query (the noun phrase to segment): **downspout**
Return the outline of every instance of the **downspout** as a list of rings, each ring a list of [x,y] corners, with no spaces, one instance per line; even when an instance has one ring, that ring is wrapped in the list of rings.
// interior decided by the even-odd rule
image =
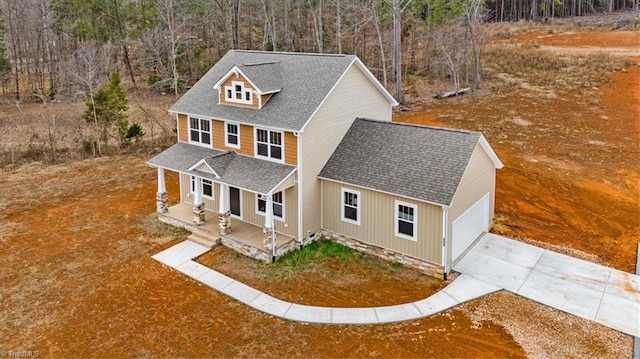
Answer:
[[[297,228],[299,244],[300,250],[303,245],[303,208],[302,169],[301,163],[302,161],[302,132],[293,132],[295,137],[297,138],[297,185],[298,193],[297,197],[298,203],[297,224]]]
[[[449,270],[448,250],[447,246],[448,238],[448,206],[442,206],[442,252],[443,274],[443,279],[446,280],[450,269]]]

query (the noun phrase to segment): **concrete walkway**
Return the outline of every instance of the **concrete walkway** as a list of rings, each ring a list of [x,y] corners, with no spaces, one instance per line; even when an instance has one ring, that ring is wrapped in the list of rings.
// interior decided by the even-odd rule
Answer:
[[[640,336],[640,276],[635,275],[561,254],[492,234],[487,234],[452,268],[457,272],[504,289],[513,293],[579,317],[593,321],[633,336]]]
[[[633,336],[640,336],[640,277],[627,273],[491,234],[486,234],[454,267],[461,275],[445,288],[432,296],[416,302],[390,306],[370,308],[341,308],[308,306],[283,301],[266,294],[191,260],[208,251],[207,247],[188,241],[184,241],[153,256],[157,260],[216,290],[265,313],[293,321],[329,324],[369,324],[388,323],[412,320],[429,316],[453,307],[459,304],[503,289],[563,311],[604,325]]]
[[[430,297],[416,302],[382,307],[356,308],[321,307],[302,305],[288,302],[275,298],[224,275],[192,260],[210,249],[205,246],[186,240],[151,257],[216,290],[267,314],[294,321],[311,323],[334,324],[369,324],[388,323],[412,320],[430,316],[465,302],[499,290],[500,288],[463,274],[442,290]]]

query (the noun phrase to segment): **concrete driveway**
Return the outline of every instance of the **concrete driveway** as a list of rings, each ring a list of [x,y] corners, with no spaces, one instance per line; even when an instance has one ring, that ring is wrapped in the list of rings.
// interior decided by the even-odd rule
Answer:
[[[636,337],[640,337],[640,276],[635,275],[561,254],[489,233],[482,237],[458,263],[452,267],[455,271],[551,307],[604,325]]]

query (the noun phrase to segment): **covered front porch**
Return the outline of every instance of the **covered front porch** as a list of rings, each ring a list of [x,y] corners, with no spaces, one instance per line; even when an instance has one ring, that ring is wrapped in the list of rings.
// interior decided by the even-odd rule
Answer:
[[[273,260],[274,253],[271,248],[270,243],[265,244],[264,241],[265,236],[263,228],[243,221],[239,219],[230,218],[230,233],[223,235],[219,234],[218,213],[206,211],[204,214],[204,223],[196,226],[193,222],[193,207],[185,203],[181,203],[170,207],[163,213],[158,213],[158,217],[161,222],[186,229],[192,232],[192,236],[200,237],[206,240],[211,245],[221,244],[234,249],[247,256],[269,262]],[[276,259],[291,250],[297,248],[297,244],[294,238],[276,232],[276,244],[275,257]]]
[[[274,194],[291,189],[295,184],[296,167],[270,162],[240,155],[232,151],[224,152],[178,143],[147,162],[158,171],[158,188],[156,200],[159,220],[166,223],[192,231],[191,239],[210,246],[223,244],[253,258],[271,262],[296,247],[297,243],[292,235],[291,221],[285,220],[282,212],[277,212],[283,226],[279,231],[276,227],[274,208],[282,211],[283,203],[274,204]],[[164,169],[180,173],[181,189],[181,203],[169,207],[164,175]],[[255,198],[255,201],[244,201],[242,197]],[[254,215],[260,210],[262,215]],[[282,230],[289,235],[281,234]]]

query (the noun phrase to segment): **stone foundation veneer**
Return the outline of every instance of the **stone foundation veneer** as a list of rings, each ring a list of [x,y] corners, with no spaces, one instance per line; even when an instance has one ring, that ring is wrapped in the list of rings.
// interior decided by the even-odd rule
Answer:
[[[443,279],[443,266],[439,265],[392,250],[384,248],[371,244],[360,241],[356,239],[325,230],[321,230],[321,235],[340,244],[361,252],[377,256],[388,261],[400,263],[417,269],[440,279]]]
[[[166,192],[158,192],[156,193],[157,205],[157,212],[162,213],[166,213],[168,210],[168,193]]]
[[[201,225],[205,223],[205,218],[204,203],[199,204],[201,205],[193,206],[193,223],[198,226]]]
[[[222,235],[226,235],[231,233],[231,223],[230,216],[231,212],[227,211],[226,213],[220,214],[218,216],[219,230],[219,234]]]
[[[272,250],[272,237],[273,233],[271,228],[263,227],[263,245],[266,250]]]

